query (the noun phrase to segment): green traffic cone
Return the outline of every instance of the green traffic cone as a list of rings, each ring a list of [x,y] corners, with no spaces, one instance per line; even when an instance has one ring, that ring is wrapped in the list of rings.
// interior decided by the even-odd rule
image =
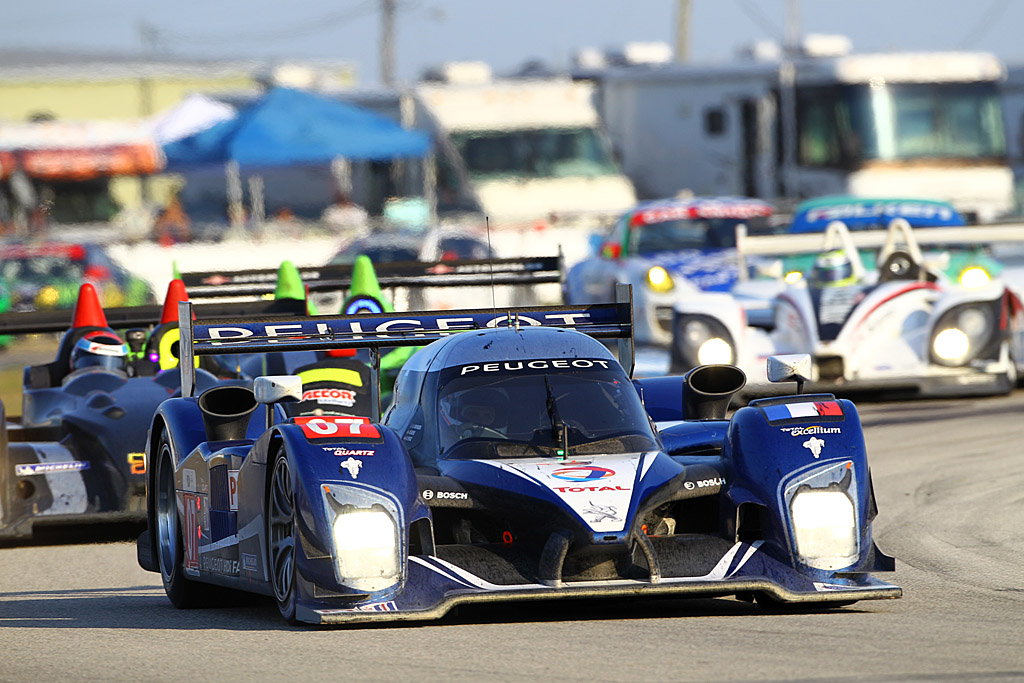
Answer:
[[[376,276],[374,267],[371,260],[366,254],[357,256],[353,266],[351,285],[348,294],[348,299],[360,296],[372,297],[380,302],[385,312],[395,312],[392,304],[385,299]]]
[[[277,276],[277,281],[274,296],[274,300],[289,299],[304,300],[306,297],[305,288],[298,270],[296,266],[290,261],[284,261],[280,264]]]

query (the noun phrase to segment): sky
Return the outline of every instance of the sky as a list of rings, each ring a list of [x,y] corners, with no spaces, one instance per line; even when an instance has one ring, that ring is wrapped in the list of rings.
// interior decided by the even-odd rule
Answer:
[[[140,54],[147,48],[165,55],[195,58],[330,59],[353,63],[360,85],[380,84],[380,0],[162,0],[39,0],[6,2],[0,27],[0,48]],[[400,83],[412,83],[426,69],[451,60],[482,60],[498,74],[509,73],[528,60],[539,60],[558,70],[567,69],[572,53],[583,47],[614,48],[628,42],[674,42],[677,0],[397,0],[395,74]],[[1024,41],[1019,36],[1024,23],[1024,0],[812,0],[691,0],[690,33],[691,62],[701,63],[726,61],[743,45],[766,39],[784,40],[788,6],[797,5],[801,32],[848,35],[856,52],[903,50],[981,50],[993,52],[1011,64],[1024,64]]]

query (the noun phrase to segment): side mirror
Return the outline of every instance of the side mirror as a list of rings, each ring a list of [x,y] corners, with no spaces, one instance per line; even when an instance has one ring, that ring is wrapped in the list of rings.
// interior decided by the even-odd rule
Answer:
[[[605,242],[601,248],[601,255],[605,258],[616,260],[620,258],[621,254],[621,244],[614,242]]]
[[[813,368],[811,356],[807,354],[788,354],[786,355],[770,356],[767,360],[767,377],[769,381],[774,383],[790,381],[797,381],[797,394],[802,393],[803,384],[811,378]]]
[[[255,379],[253,388],[256,400],[260,404],[272,404],[285,401],[301,401],[303,391],[301,378],[293,375],[284,375],[280,376],[260,376]]]

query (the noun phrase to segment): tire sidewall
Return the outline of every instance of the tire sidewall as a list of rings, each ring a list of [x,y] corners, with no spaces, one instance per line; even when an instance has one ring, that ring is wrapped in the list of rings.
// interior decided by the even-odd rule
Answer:
[[[299,623],[296,617],[298,592],[297,577],[298,568],[297,561],[297,556],[300,546],[298,538],[295,502],[295,483],[286,451],[282,449],[276,455],[268,478],[265,511],[267,547],[266,552],[270,577],[275,600],[281,615],[288,623],[293,625]],[[271,515],[271,510],[274,478],[282,460],[288,468],[288,475],[291,479],[292,499],[292,569],[289,590],[285,599],[281,600],[277,597],[276,572],[273,565]]]

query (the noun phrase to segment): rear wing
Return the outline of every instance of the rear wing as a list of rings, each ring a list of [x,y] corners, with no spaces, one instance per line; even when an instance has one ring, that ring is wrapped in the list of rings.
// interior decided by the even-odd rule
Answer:
[[[847,250],[866,249],[879,249],[884,252],[890,251],[900,245],[905,245],[908,251],[919,254],[919,246],[948,245],[980,245],[1015,242],[1024,243],[1024,224],[983,225],[964,227],[935,227],[911,228],[906,219],[893,219],[886,230],[850,230],[840,221],[832,221],[825,232],[769,235],[748,235],[745,225],[738,225],[736,229],[736,239],[740,279],[746,279],[748,275],[746,256],[770,255],[779,256],[812,253],[842,248]]]
[[[617,339],[619,363],[632,377],[634,363],[632,297],[631,285],[617,283],[615,302],[571,307],[557,306],[540,306],[503,309],[481,309],[351,315],[347,316],[267,317],[256,320],[240,318],[204,319],[193,320],[194,305],[190,302],[179,302],[181,396],[193,396],[195,387],[194,356],[259,353],[346,348],[368,348],[370,352],[375,407],[379,416],[379,350],[384,347],[421,346],[455,333],[499,327],[546,326],[576,329],[598,339]]]
[[[425,262],[413,261],[375,264],[374,268],[380,288],[404,287],[409,288],[504,285],[530,285],[563,281],[565,269],[561,252],[557,256],[495,259],[469,259],[450,261]],[[275,291],[278,269],[251,269],[234,271],[217,271],[182,273],[181,277],[191,297],[261,296]],[[351,286],[353,265],[338,265],[297,268],[301,279],[311,292],[345,290]]]
[[[269,301],[258,300],[242,302],[204,303],[195,306],[196,316],[212,318],[278,315],[306,315],[304,302],[291,300]],[[22,334],[61,333],[71,328],[74,315],[74,309],[8,313],[0,314],[0,334]],[[162,305],[147,305],[132,307],[115,307],[103,309],[109,327],[113,329],[124,329],[134,327],[150,327],[159,324],[162,313]]]

